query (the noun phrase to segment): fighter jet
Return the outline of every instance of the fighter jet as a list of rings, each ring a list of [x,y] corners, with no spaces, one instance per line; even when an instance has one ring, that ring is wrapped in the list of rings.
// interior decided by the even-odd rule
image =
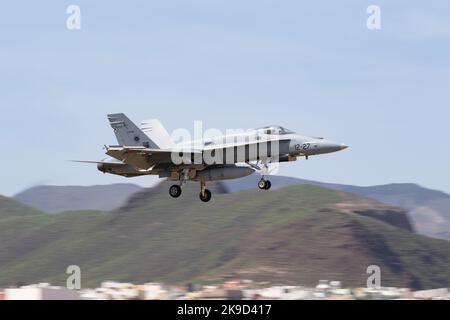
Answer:
[[[234,134],[221,135],[189,141],[175,143],[160,121],[154,119],[143,121],[139,129],[124,113],[108,114],[109,121],[118,141],[118,145],[106,145],[105,150],[108,157],[101,161],[82,161],[80,162],[96,163],[99,171],[106,173],[129,177],[148,175],[156,175],[174,182],[169,191],[170,197],[177,198],[181,196],[183,186],[189,181],[195,181],[200,183],[200,201],[209,202],[212,197],[211,191],[206,188],[206,182],[240,178],[259,172],[261,176],[258,186],[262,191],[271,189],[271,182],[265,178],[269,171],[269,166],[275,163],[294,162],[301,156],[307,159],[311,156],[335,152],[348,148],[344,144],[336,143],[321,137],[314,137],[301,135],[280,126],[268,126]]]

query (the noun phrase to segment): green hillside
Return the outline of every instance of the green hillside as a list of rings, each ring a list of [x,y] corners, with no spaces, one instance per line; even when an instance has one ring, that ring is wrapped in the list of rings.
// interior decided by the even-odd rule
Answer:
[[[411,183],[400,183],[370,186],[355,186],[342,184],[328,183],[290,177],[276,176],[271,176],[271,180],[274,188],[284,187],[298,185],[314,185],[334,190],[352,193],[362,197],[370,198],[389,205],[400,207],[408,211],[408,215],[410,222],[418,233],[427,236],[440,239],[450,240],[450,195],[440,191],[430,189]],[[258,182],[259,177],[255,174],[244,178],[235,180],[228,180],[223,182],[228,192],[239,192],[245,190],[253,189]]]
[[[135,203],[113,212],[69,212],[56,215],[41,214],[0,218],[0,287],[22,283],[50,282],[54,284],[64,284],[66,267],[74,263],[82,268],[82,286],[94,286],[105,280],[131,281],[136,283],[159,281],[170,283],[203,282],[215,282],[229,274],[237,274],[243,278],[282,284],[315,285],[319,279],[338,280],[349,286],[365,286],[367,265],[378,264],[382,271],[382,285],[421,288],[450,287],[450,242],[427,238],[393,226],[373,217],[344,210],[337,204],[362,201],[353,195],[313,186],[295,186],[269,192],[254,190],[230,194],[216,194],[212,202],[205,204],[198,200],[198,186],[193,184],[184,190],[183,196],[176,200],[169,197],[166,192],[144,191],[134,199]]]
[[[0,195],[0,218],[22,216],[26,216],[40,214],[42,213],[40,211],[29,206],[24,204],[22,204],[10,198],[5,197]]]

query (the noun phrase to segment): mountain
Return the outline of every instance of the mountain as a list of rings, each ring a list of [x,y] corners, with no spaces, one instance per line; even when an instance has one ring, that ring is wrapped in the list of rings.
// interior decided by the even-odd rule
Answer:
[[[38,210],[27,205],[18,202],[13,199],[5,197],[0,195],[0,218],[11,217],[23,216],[27,216],[40,214],[42,213]]]
[[[14,196],[14,199],[20,202],[34,207],[48,213],[57,213],[65,211],[90,210],[100,210],[107,211],[112,210],[124,204],[130,195],[143,189],[135,184],[112,184],[110,185],[80,186],[36,186],[21,192]]]
[[[376,186],[363,187],[347,185],[327,183],[287,177],[273,176],[270,179],[274,188],[280,188],[288,186],[301,185],[315,185],[335,190],[339,190],[374,199],[383,203],[404,208],[408,210],[408,215],[417,232],[421,234],[436,238],[450,240],[450,195],[440,191],[432,190],[413,184],[407,183],[391,184]],[[229,192],[237,192],[249,189],[254,189],[257,183],[260,178],[255,175],[238,180],[225,181],[224,184]]]
[[[361,196],[374,199],[383,203],[403,208],[408,211],[408,216],[414,228],[418,233],[435,238],[450,240],[450,195],[443,192],[428,189],[415,184],[403,183],[364,187],[320,182],[280,176],[270,176],[274,189],[299,185],[314,185],[355,194]],[[107,211],[116,209],[124,204],[133,205],[126,200],[143,189],[139,186],[128,184],[117,184],[113,185],[83,187],[71,186],[39,186],[24,191],[15,196],[15,200],[47,212],[53,213],[65,211],[90,210],[98,210]],[[224,181],[215,185],[221,185],[220,192],[237,192],[256,188],[260,176],[254,175],[241,179]],[[170,183],[164,182],[153,191],[162,192],[169,187]]]
[[[352,194],[311,185],[293,186],[271,191],[249,190],[238,193],[225,193],[222,184],[211,185],[216,191],[212,202],[205,204],[198,200],[198,185],[188,184],[181,198],[173,200],[167,193],[166,186],[145,189],[133,195],[127,203],[114,211],[66,212],[57,215],[41,214],[0,218],[0,287],[22,283],[48,282],[65,285],[66,267],[73,264],[81,266],[83,287],[94,286],[105,280],[128,281],[138,283],[153,281],[172,283],[214,283],[231,274],[258,282],[263,281],[273,284],[292,284],[315,285],[319,279],[340,280],[347,286],[365,286],[367,277],[366,268],[374,264],[381,267],[382,285],[418,288],[450,287],[450,242],[429,238],[411,232],[405,212],[400,209]]]

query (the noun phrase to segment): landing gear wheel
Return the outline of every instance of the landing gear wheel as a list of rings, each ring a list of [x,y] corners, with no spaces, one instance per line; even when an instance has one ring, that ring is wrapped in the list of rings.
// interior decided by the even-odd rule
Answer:
[[[259,181],[258,186],[261,190],[265,190],[266,188],[266,181],[262,179],[262,180]]]
[[[258,187],[262,190],[269,190],[271,187],[271,182],[267,180],[267,181],[263,179],[261,179],[258,184]]]
[[[204,193],[201,192],[199,196],[201,201],[205,202],[209,202],[211,200],[212,196],[212,194],[210,190],[206,189],[205,188]]]
[[[172,185],[169,189],[169,193],[171,197],[176,198],[180,197],[182,193],[182,190],[180,186],[178,185]]]

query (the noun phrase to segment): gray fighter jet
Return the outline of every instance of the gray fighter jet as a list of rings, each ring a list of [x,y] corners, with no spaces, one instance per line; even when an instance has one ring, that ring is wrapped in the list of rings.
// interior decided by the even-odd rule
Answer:
[[[200,198],[204,203],[211,200],[212,194],[206,187],[206,182],[240,178],[259,172],[262,177],[257,186],[263,190],[270,190],[271,182],[264,177],[269,173],[270,164],[295,161],[300,157],[306,157],[339,151],[348,147],[344,144],[336,143],[320,137],[313,137],[301,135],[279,126],[269,126],[233,134],[214,136],[210,138],[174,143],[170,135],[157,119],[143,121],[140,128],[136,125],[122,113],[108,115],[109,122],[115,133],[119,145],[105,145],[107,158],[101,161],[82,161],[80,162],[96,163],[98,169],[102,172],[128,177],[147,175],[154,175],[177,182],[169,188],[169,195],[175,198],[181,197],[183,185],[189,181],[195,181],[200,183]]]

